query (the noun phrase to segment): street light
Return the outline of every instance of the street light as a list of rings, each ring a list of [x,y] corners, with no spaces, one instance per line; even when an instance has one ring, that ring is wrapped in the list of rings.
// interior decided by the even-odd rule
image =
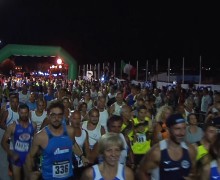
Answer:
[[[57,59],[57,64],[60,65],[62,64],[62,59],[60,58]]]

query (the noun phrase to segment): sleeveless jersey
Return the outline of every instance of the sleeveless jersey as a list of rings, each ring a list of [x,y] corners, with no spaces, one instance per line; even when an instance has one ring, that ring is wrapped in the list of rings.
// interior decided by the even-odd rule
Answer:
[[[125,180],[125,176],[124,165],[123,165],[119,163],[118,166],[118,170],[116,176],[113,180]],[[104,180],[104,179],[101,174],[99,169],[98,165],[94,165],[92,166],[93,170],[93,180]]]
[[[122,106],[126,103],[123,102],[122,105],[118,105],[118,104],[116,101],[114,104],[114,112],[111,114],[119,116],[121,115],[120,112],[121,114],[121,110]]]
[[[25,162],[26,157],[30,149],[32,141],[32,139],[34,135],[34,131],[35,131],[32,123],[30,120],[27,128],[22,127],[18,121],[16,119],[16,125],[14,134],[13,139],[13,146],[14,152],[18,154],[19,156],[19,161],[14,162],[12,163],[18,166],[22,167]]]
[[[104,111],[100,112],[99,110],[99,123],[104,127],[106,132],[108,131],[107,126],[107,121],[109,117],[109,116],[108,112],[105,108]]]
[[[48,136],[48,144],[44,150],[43,148],[42,157],[42,173],[43,179],[47,180],[54,179],[52,180],[61,179],[66,179],[72,176],[73,175],[72,166],[72,149],[73,143],[72,139],[68,136],[66,127],[67,126],[63,125],[63,134],[59,136],[53,136],[51,132],[48,127],[47,125],[45,128],[46,132]]]
[[[19,115],[18,112],[14,112],[11,108],[10,106],[7,110],[8,110],[8,116],[6,120],[6,126],[10,125],[11,124],[15,121],[19,119]]]
[[[210,176],[210,180],[219,180],[220,178],[220,174],[218,170],[218,165],[216,160],[212,160],[214,161],[211,161],[211,165]]]
[[[18,92],[19,98],[19,102],[22,103],[26,103],[28,101],[30,94],[28,91],[27,94],[23,94],[22,91],[20,91]]]
[[[157,174],[155,170],[153,174],[152,174],[155,179],[165,180],[169,179],[182,180],[189,175],[191,167],[191,162],[188,151],[188,148],[185,142],[181,142],[181,146],[183,151],[183,154],[180,160],[175,161],[171,159],[168,153],[167,146],[167,141],[165,140],[163,140],[159,142],[161,153],[161,158],[160,163],[158,169],[159,173],[158,171]],[[158,176],[159,174],[159,178]]]
[[[77,143],[81,149],[82,150],[83,150],[83,146],[86,139],[86,130],[82,129],[81,132],[81,136],[77,137],[79,136],[75,136],[75,139]],[[83,165],[83,163],[80,157],[75,154],[76,162],[77,160],[78,167],[82,167]]]
[[[89,137],[89,141],[90,149],[94,149],[93,148],[96,142],[100,139],[101,135],[101,127],[102,127],[100,123],[99,122],[94,130],[88,130],[87,127],[88,121],[84,121],[82,125],[82,128],[86,130],[88,133]]]
[[[44,113],[40,116],[37,116],[35,111],[31,111],[31,117],[30,117],[33,123],[34,121],[37,125],[37,133],[40,129],[41,125],[43,122],[43,121],[47,116],[47,112],[45,111],[42,112]]]

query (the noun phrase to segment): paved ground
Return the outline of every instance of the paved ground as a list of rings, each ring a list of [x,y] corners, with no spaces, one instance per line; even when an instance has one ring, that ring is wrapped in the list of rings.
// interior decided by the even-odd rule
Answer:
[[[3,150],[1,146],[0,147],[0,180],[10,180],[10,177],[8,175],[8,168],[7,155],[4,150]],[[1,128],[0,131],[0,142],[2,138],[2,137],[4,133],[4,132]]]

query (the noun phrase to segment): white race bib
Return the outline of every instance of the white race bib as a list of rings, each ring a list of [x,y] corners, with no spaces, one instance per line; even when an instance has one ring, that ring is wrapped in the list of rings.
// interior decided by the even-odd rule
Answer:
[[[20,152],[28,152],[29,148],[29,143],[24,142],[16,141],[15,146],[15,150],[19,151]]]
[[[65,161],[61,162],[58,162],[54,163],[52,169],[53,167],[53,177],[56,178],[63,178],[68,177],[70,170],[70,165],[69,161]]]
[[[146,135],[144,134],[137,134],[137,142],[142,143],[142,142],[146,142],[147,138],[146,140]]]

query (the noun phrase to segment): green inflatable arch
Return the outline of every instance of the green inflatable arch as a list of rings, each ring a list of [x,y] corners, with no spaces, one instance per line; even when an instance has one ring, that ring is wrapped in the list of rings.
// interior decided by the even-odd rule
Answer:
[[[12,55],[34,56],[45,56],[43,57],[52,56],[56,56],[60,58],[69,66],[68,69],[68,79],[72,79],[73,80],[77,78],[77,64],[75,59],[66,51],[62,48],[58,46],[49,46],[29,45],[24,45],[12,44],[8,44],[0,50],[0,63]]]

